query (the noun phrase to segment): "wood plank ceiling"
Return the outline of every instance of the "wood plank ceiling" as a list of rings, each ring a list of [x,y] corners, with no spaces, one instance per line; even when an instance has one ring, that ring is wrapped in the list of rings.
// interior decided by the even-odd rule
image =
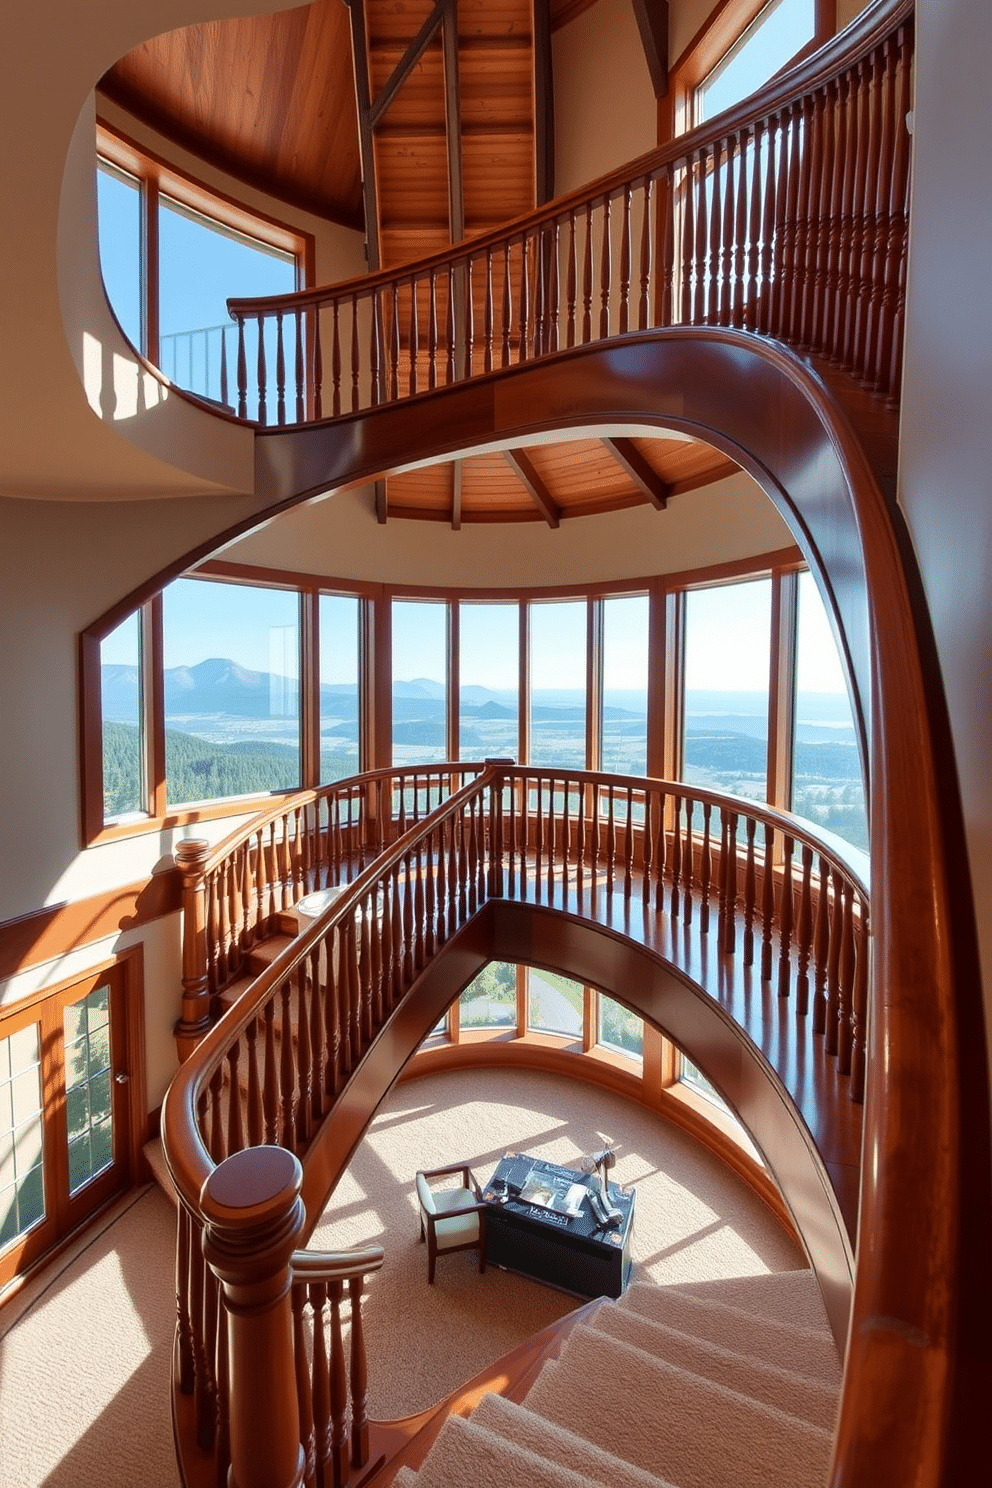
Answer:
[[[274,15],[200,24],[153,39],[125,56],[102,78],[99,91],[171,140],[279,200],[366,232],[371,266],[395,267],[482,232],[532,209],[553,192],[550,30],[574,18],[595,0],[542,0],[315,0],[312,4]],[[575,440],[441,464],[378,482],[374,500],[380,521],[402,517],[462,523],[505,521],[547,522],[647,503],[663,509],[668,497],[718,479],[738,468],[706,444],[672,436],[653,439]]]

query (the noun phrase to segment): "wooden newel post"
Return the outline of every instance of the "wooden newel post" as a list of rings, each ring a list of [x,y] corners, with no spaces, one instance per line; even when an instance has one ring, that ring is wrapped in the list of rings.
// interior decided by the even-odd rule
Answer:
[[[183,897],[182,995],[181,1016],[174,1028],[180,1063],[186,1060],[210,1026],[206,941],[206,888],[203,870],[210,853],[210,845],[205,839],[187,838],[177,843],[174,856],[182,877]]]
[[[301,1443],[293,1328],[291,1258],[305,1218],[300,1194],[303,1176],[300,1163],[290,1151],[273,1145],[245,1149],[222,1162],[206,1181],[199,1197],[204,1221],[203,1253],[221,1284],[228,1350],[230,1461],[228,1488],[300,1488],[305,1474],[305,1454]]]

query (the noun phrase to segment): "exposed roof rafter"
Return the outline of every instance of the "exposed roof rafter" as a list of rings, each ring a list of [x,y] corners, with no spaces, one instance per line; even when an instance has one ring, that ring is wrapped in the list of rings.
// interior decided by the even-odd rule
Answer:
[[[523,450],[506,450],[505,457],[524,485],[538,509],[551,528],[556,529],[560,525],[561,510],[530,460]]]
[[[659,510],[665,510],[673,488],[659,476],[631,439],[624,438],[614,439],[607,438],[602,442],[615,460],[619,463],[650,502]]]

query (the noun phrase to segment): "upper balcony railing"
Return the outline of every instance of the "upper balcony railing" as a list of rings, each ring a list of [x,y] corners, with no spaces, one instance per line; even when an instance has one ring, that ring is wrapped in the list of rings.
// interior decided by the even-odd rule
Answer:
[[[728,325],[773,338],[828,361],[892,403],[897,398],[901,367],[908,230],[913,0],[882,0],[822,51],[732,110],[591,185],[513,223],[416,264],[286,296],[228,302],[239,331],[235,386],[239,418],[256,409],[258,423],[302,424],[358,411],[618,334],[679,325]]]

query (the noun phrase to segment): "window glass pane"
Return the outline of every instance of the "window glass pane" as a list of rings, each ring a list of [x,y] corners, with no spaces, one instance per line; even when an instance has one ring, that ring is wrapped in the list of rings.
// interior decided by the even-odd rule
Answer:
[[[697,1066],[684,1055],[680,1055],[681,1069],[680,1077],[683,1082],[704,1096],[727,1114],[733,1115],[732,1111],[709,1080],[704,1076]]]
[[[760,13],[740,39],[699,87],[696,94],[696,124],[714,116],[753,93],[781,69],[815,36],[815,0],[773,0]]]
[[[805,572],[800,576],[797,638],[796,703],[792,809],[799,815],[837,834],[853,845],[867,851],[868,835],[863,784],[852,711],[835,641],[824,606],[812,574]]]
[[[299,597],[297,592],[179,579],[163,591],[167,797],[169,805],[299,787],[300,781],[299,670]]]
[[[690,783],[763,801],[766,797],[771,588],[770,579],[690,591],[686,594],[684,779]]]
[[[530,682],[531,686],[530,741],[530,763],[585,769],[586,763],[586,693],[587,603],[583,601],[534,603],[530,608]]]
[[[330,783],[358,773],[360,768],[359,707],[359,601],[357,597],[321,594],[319,598],[320,716],[320,784]]]
[[[527,969],[528,1026],[536,1031],[555,1033],[580,1038],[583,1032],[585,991],[583,985],[557,973],[533,969]]]
[[[69,1193],[73,1195],[112,1162],[111,1111],[110,1028],[107,1019],[108,989],[102,986],[64,1012],[65,1072],[69,1145]]]
[[[643,1020],[618,1002],[601,992],[598,998],[598,1042],[607,1047],[640,1059],[643,1054]]]
[[[162,198],[159,215],[159,313],[160,367],[178,386],[222,402],[222,362],[227,361],[227,404],[232,407],[236,400],[237,331],[227,312],[227,298],[272,295],[291,292],[296,288],[296,263],[293,255],[278,251],[256,240],[230,230],[196,212]],[[276,422],[277,333],[274,323],[266,330],[265,345],[268,390],[267,421]],[[283,349],[286,369],[293,369],[296,357],[295,318],[285,318]],[[253,390],[258,359],[257,327],[247,327],[246,354],[250,369],[249,388]],[[254,393],[247,409],[249,419],[260,414]],[[290,398],[290,417],[295,417],[295,391]]]
[[[392,607],[392,658],[393,764],[404,765],[439,762],[447,759],[447,606],[442,603],[394,601]]]
[[[463,992],[460,999],[460,1025],[462,1029],[479,1028],[516,1028],[516,965],[491,961]]]
[[[45,1216],[41,1071],[39,1025],[31,1024],[0,1041],[0,1246],[5,1246]]]
[[[108,300],[124,333],[135,348],[142,351],[141,200],[139,182],[105,161],[98,161],[97,178],[98,232],[101,270]]]
[[[646,775],[647,769],[648,596],[642,595],[604,600],[603,605],[603,694],[601,748],[602,769],[608,773]]]
[[[136,611],[100,642],[101,700],[103,759],[104,814],[107,819],[145,810],[146,795],[142,776],[141,717],[140,615]]]
[[[459,759],[479,760],[489,757],[518,758],[519,740],[519,608],[516,604],[484,604],[462,603],[459,612],[460,667]]]

